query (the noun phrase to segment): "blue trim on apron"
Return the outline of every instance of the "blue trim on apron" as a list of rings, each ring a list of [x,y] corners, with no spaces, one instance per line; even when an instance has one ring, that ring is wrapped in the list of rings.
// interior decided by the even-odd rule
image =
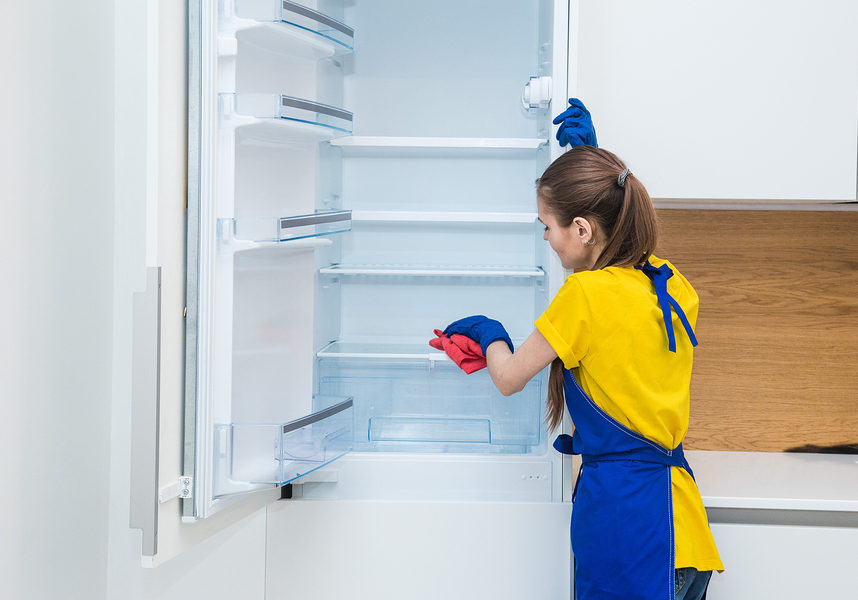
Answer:
[[[574,489],[571,529],[572,548],[575,558],[575,591],[577,600],[675,600],[675,567],[671,467],[681,467],[691,473],[680,443],[676,448],[665,448],[616,421],[602,409],[583,391],[570,370],[564,370],[564,388],[566,405],[575,427],[574,435],[560,435],[553,444],[563,454],[580,454],[583,462]],[[648,263],[641,268],[653,282],[665,322],[670,350],[676,352],[670,312],[671,306],[676,312],[694,346],[697,342],[684,313],[667,291],[666,282],[673,274],[666,265],[656,268]]]

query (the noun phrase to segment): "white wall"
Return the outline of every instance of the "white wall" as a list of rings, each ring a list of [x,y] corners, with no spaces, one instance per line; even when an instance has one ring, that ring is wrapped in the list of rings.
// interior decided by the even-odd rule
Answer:
[[[131,598],[167,600],[194,598],[263,598],[265,513],[260,510],[158,569],[146,570],[140,566],[140,533],[128,528],[129,477],[131,304],[134,291],[142,290],[146,252],[146,197],[157,184],[146,158],[165,153],[150,145],[146,127],[160,125],[158,111],[147,114],[158,73],[146,52],[157,44],[158,1],[95,0],[32,2],[0,1],[0,20],[7,25],[0,46],[0,194],[3,224],[0,228],[0,456],[0,598],[12,600]],[[183,3],[165,2],[178,12],[164,14],[177,48],[183,48]],[[170,147],[175,169],[184,170],[182,148]],[[173,191],[175,202],[183,203],[182,186]],[[181,115],[185,106],[173,107]]]
[[[106,582],[110,400],[113,216],[113,8],[111,0],[81,0],[74,2],[4,2],[0,3],[0,21],[6,25],[0,40],[0,189],[3,223],[0,236],[0,376],[3,414],[0,423],[0,597],[9,599],[58,597],[87,600],[104,597]]]

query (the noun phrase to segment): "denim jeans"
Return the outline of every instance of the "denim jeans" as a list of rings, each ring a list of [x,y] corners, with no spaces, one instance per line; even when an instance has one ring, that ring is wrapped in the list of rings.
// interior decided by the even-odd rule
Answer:
[[[675,574],[675,600],[704,600],[712,572],[708,571],[701,572],[691,567],[686,568],[676,569]]]

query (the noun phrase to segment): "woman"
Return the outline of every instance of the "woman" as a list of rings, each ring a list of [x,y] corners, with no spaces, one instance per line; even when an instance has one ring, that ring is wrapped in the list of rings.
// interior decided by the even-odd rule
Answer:
[[[516,392],[550,363],[551,369],[547,407],[547,423],[554,430],[562,420],[564,401],[575,427],[574,436],[560,435],[553,446],[562,453],[581,455],[583,463],[575,488],[571,530],[577,600],[697,600],[704,598],[712,570],[723,570],[698,490],[680,444],[688,429],[690,379],[698,298],[692,286],[670,263],[651,255],[657,243],[657,217],[646,189],[614,154],[594,146],[579,145],[555,160],[537,182],[538,217],[545,227],[544,237],[565,268],[574,270],[538,321],[535,330],[516,351],[501,323],[482,316],[465,318],[450,325],[443,333],[467,335],[481,344],[493,382],[505,396]]]

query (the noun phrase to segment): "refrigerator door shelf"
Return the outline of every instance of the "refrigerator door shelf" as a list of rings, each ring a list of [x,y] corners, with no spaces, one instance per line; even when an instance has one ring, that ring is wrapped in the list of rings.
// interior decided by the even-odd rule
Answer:
[[[352,136],[339,138],[331,141],[331,145],[343,148],[344,156],[357,156],[386,158],[390,157],[441,158],[472,158],[521,156],[526,157],[533,155],[539,149],[549,142],[542,138],[475,138],[453,137],[400,137],[378,136]]]
[[[273,52],[308,58],[319,59],[351,53],[354,48],[354,29],[336,19],[302,4],[287,0],[258,2],[238,2],[237,8],[231,0],[225,0],[220,17],[218,40],[218,54],[223,57],[236,56],[238,40],[263,47]]]
[[[236,93],[220,93],[219,98],[221,120],[219,125],[223,129],[232,128],[245,139],[254,139],[262,142],[292,144],[303,142],[317,142],[327,140],[333,136],[351,133],[353,117],[352,113],[340,108],[309,100],[278,94]]]
[[[271,218],[224,218],[218,220],[218,238],[221,245],[221,251],[234,253],[249,250],[279,249],[284,250],[292,249],[297,250],[331,246],[334,242],[326,236],[349,231],[351,226],[347,211],[332,211],[325,213],[277,219]],[[327,216],[331,220],[323,220]]]
[[[384,211],[352,210],[352,220],[358,222],[386,222],[395,223],[412,222],[445,223],[510,223],[533,224],[537,219],[537,213],[525,212],[494,212],[428,211]]]
[[[239,242],[254,242],[258,244],[284,242],[345,232],[351,230],[351,211],[345,210],[321,210],[314,213],[277,218],[242,218],[220,219],[219,223],[223,232],[222,239],[227,239]]]
[[[283,424],[236,423],[215,425],[214,432],[215,457],[213,491],[214,497],[257,489],[261,486],[280,485],[294,480],[328,464],[352,450],[354,436],[353,398],[315,397],[314,401],[315,413]]]
[[[347,389],[355,403],[355,451],[366,451],[527,454],[541,444],[541,378],[534,379],[519,393],[505,397],[495,388],[486,370],[467,375],[443,354],[426,345],[334,342],[317,354],[320,394],[343,394]]]
[[[324,14],[298,3],[285,0],[280,1],[280,21],[334,42],[341,48],[341,52],[348,52],[354,50],[354,29],[343,23]]]
[[[335,264],[320,269],[320,274],[330,276],[349,278],[357,278],[378,277],[386,279],[404,277],[474,279],[498,278],[504,280],[543,280],[546,274],[541,267],[511,266],[483,266],[477,265],[464,267],[460,266],[396,265],[344,264]]]

